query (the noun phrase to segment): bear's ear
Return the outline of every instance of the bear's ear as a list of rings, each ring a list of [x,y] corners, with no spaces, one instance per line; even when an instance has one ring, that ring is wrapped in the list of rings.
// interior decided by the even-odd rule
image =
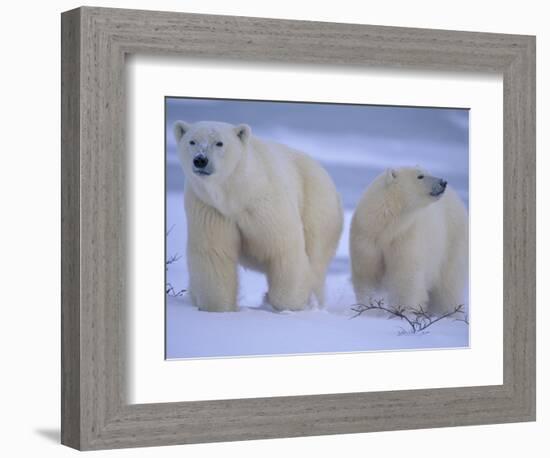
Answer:
[[[237,125],[234,129],[237,136],[245,145],[249,139],[251,135],[251,129],[248,125],[244,124],[239,124],[241,125]]]
[[[389,168],[388,168],[385,173],[386,183],[389,184],[393,182],[397,177],[397,173],[395,169]]]
[[[183,121],[176,121],[173,127],[173,131],[177,144],[189,129],[191,125]]]

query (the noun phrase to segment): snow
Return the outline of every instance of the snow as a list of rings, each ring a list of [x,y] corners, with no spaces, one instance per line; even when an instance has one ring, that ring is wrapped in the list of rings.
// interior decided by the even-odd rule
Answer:
[[[269,107],[255,108],[254,115],[260,127],[245,119],[257,134],[305,150],[322,164],[332,177],[342,197],[345,213],[345,225],[336,255],[329,267],[326,284],[326,307],[298,312],[277,312],[264,302],[267,286],[265,275],[240,268],[239,312],[217,313],[201,312],[192,305],[186,293],[178,297],[166,296],[166,356],[170,359],[371,351],[468,347],[469,343],[469,328],[466,323],[449,318],[439,321],[420,334],[404,334],[400,332],[408,324],[397,319],[390,320],[367,312],[355,318],[351,309],[355,300],[349,276],[349,227],[354,209],[361,194],[370,181],[385,168],[403,163],[416,164],[447,178],[468,205],[468,141],[445,140],[464,137],[463,130],[468,128],[467,113],[463,110],[431,110],[430,117],[418,112],[394,117],[386,110],[386,123],[394,123],[395,132],[402,133],[402,138],[373,137],[372,132],[345,134],[343,143],[336,143],[325,134],[333,127],[331,118],[318,117],[318,133],[296,128],[291,129],[282,123],[271,128],[261,125],[275,116]],[[177,291],[187,288],[188,275],[185,255],[186,225],[183,203],[183,176],[175,155],[175,146],[171,140],[171,120],[178,118],[193,122],[200,119],[214,119],[237,122],[227,118],[233,111],[219,102],[205,101],[205,105],[178,98],[177,103],[167,104],[167,162],[166,227],[169,232],[166,245],[166,257],[180,256],[179,260],[167,266],[166,280]],[[418,118],[425,133],[424,138],[408,125]],[[434,125],[446,133],[433,134]],[[415,138],[409,138],[403,133],[413,131]]]
[[[401,329],[407,329],[405,322],[367,315],[374,312],[367,312],[355,318],[351,307],[355,301],[349,277],[349,259],[348,255],[349,229],[352,213],[349,209],[345,214],[345,225],[335,258],[331,264],[326,283],[326,308],[297,312],[277,312],[263,302],[267,286],[265,275],[241,268],[239,273],[240,285],[239,303],[241,311],[233,313],[212,313],[200,311],[192,305],[186,293],[179,297],[167,297],[166,310],[166,355],[168,359],[315,353],[461,347],[468,346],[469,329],[465,323],[452,318],[444,319],[430,327],[425,334],[401,335]],[[185,216],[181,195],[169,192],[167,202],[171,218],[167,227],[174,227],[168,236],[170,253],[181,255],[179,261],[170,265],[167,274],[167,279],[177,291],[186,287],[188,275],[185,259]]]
[[[461,347],[467,346],[468,336],[468,327],[465,323],[446,319],[434,324],[426,334],[400,335],[400,325],[405,325],[395,320],[363,316],[353,318],[345,298],[347,294],[336,287],[334,292],[341,300],[337,302],[328,302],[330,306],[325,310],[278,313],[258,305],[262,297],[256,297],[257,301],[244,301],[241,310],[234,313],[211,313],[199,311],[190,304],[187,297],[179,298],[169,297],[167,301],[167,358],[185,358],[276,355],[415,349]],[[332,277],[328,282],[336,286],[340,279]]]

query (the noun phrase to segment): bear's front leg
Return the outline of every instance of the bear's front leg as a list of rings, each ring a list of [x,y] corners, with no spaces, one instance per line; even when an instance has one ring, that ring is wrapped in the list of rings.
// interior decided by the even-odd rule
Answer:
[[[192,190],[186,190],[185,197],[185,205],[187,216],[188,233],[187,248],[187,260],[189,272],[189,285],[190,295],[195,306],[202,310],[212,312],[228,312],[237,310],[238,274],[237,266],[240,243],[240,237],[235,223],[229,220],[215,209],[205,204],[192,194]]]
[[[424,272],[418,256],[412,253],[404,256],[388,256],[388,258],[384,280],[384,286],[388,293],[389,307],[405,307],[418,309],[421,308],[426,309],[429,297],[427,288],[425,283]]]
[[[388,299],[390,307],[405,307],[419,310],[421,309],[426,310],[428,303],[428,292],[422,284],[421,278],[409,278],[397,280],[394,278],[393,283],[393,287],[388,290],[389,295]]]
[[[297,311],[304,310],[308,304],[312,289],[312,278],[309,260],[305,252],[305,247],[297,247],[288,252],[274,258],[269,263],[267,275],[268,283],[268,301],[274,308],[280,311],[288,310],[291,311]]]
[[[381,250],[373,243],[366,239],[361,239],[357,240],[352,238],[350,249],[352,273],[352,281],[357,303],[362,304],[369,304],[370,300],[376,298],[376,292],[380,287],[380,282],[384,272],[384,268]]]
[[[213,312],[229,312],[238,310],[237,303],[238,277],[237,264],[229,257],[219,253],[214,250],[188,250],[188,260],[190,284],[189,286],[192,300],[195,306],[204,311]]]

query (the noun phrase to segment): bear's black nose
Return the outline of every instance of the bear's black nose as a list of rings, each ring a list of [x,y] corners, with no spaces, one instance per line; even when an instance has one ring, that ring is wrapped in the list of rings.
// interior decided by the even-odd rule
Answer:
[[[193,158],[193,164],[196,168],[201,169],[205,168],[207,166],[208,162],[208,158],[205,156],[201,154],[198,155]]]
[[[446,181],[442,179],[440,181],[440,185],[442,188],[446,188],[447,184],[447,181]]]

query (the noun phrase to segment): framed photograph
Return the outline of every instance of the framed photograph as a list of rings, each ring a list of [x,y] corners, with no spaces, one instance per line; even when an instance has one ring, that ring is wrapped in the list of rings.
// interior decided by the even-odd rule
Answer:
[[[166,97],[166,298],[166,358],[173,359],[460,347],[469,347],[468,275],[469,109],[460,108],[437,108],[324,103]],[[217,218],[239,229],[239,235],[231,241],[224,238],[226,229],[211,225],[212,237],[205,233],[210,223],[206,218]],[[305,235],[302,247],[293,249],[292,226]],[[219,256],[234,244],[235,256],[222,266]],[[237,157],[239,163],[260,171],[250,172],[224,163]],[[206,205],[199,216],[194,211],[190,199],[196,197]],[[404,281],[413,272],[426,278],[414,285]],[[234,130],[242,129],[244,139],[231,145]],[[286,207],[296,204],[304,209],[293,218]],[[225,190],[223,202],[212,197],[218,186]],[[307,160],[301,168],[293,166],[295,160]],[[246,212],[229,209],[244,204]],[[212,313],[238,311],[240,315]],[[254,159],[266,155],[261,165]],[[414,334],[423,335],[419,338],[402,338]],[[385,291],[394,297],[383,298]],[[429,174],[439,172],[444,178]]]
[[[84,450],[528,421],[535,420],[535,37],[527,36],[83,7],[62,14],[62,444]]]

